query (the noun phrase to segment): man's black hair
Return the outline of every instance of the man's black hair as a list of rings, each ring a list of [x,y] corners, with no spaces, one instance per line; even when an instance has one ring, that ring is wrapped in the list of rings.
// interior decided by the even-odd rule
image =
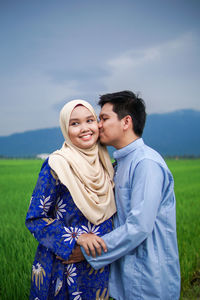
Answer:
[[[105,94],[100,96],[100,99],[98,104],[102,107],[107,103],[111,103],[113,106],[113,111],[118,115],[118,119],[120,120],[126,116],[129,115],[131,116],[133,124],[133,129],[135,134],[139,136],[142,136],[143,130],[145,125],[146,117],[145,104],[144,100],[137,95],[135,94],[131,91],[126,90],[124,91],[123,91],[112,93]]]

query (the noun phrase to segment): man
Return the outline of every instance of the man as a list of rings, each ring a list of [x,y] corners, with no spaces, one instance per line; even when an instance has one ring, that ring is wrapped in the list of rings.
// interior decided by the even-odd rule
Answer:
[[[114,218],[114,230],[102,237],[102,243],[93,234],[80,236],[76,243],[83,246],[82,250],[87,261],[97,270],[111,263],[109,288],[110,296],[118,300],[154,299],[173,300],[179,299],[180,289],[180,274],[176,230],[176,214],[173,178],[165,162],[157,152],[145,145],[141,138],[146,118],[145,106],[144,101],[128,90],[101,96],[99,103],[101,107],[99,127],[100,133],[100,141],[104,144],[113,146],[117,149],[113,155],[116,160],[115,175],[115,193],[117,212]],[[100,254],[98,244],[103,246],[104,252],[96,257],[89,255],[89,249],[94,256],[94,248]]]

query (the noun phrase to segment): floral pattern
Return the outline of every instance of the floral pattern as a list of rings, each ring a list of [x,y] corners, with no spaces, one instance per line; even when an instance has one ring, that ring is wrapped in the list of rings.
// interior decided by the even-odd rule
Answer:
[[[48,200],[50,200],[50,196],[49,196],[44,199],[44,200],[40,199],[40,204],[42,205],[39,205],[39,209],[40,207],[43,211],[42,212],[42,214],[46,216],[52,202],[50,201]],[[42,197],[44,198],[44,196]]]
[[[82,232],[82,230],[77,228],[78,227],[73,228],[73,227],[68,228],[64,227],[64,229],[67,233],[61,236],[65,237],[64,241],[69,241],[70,243],[71,244],[74,238],[76,241],[77,239],[81,234]]]
[[[61,278],[57,278],[55,292],[55,296],[57,296],[57,295],[60,291],[62,287],[63,282],[59,279]]]
[[[40,291],[40,285],[43,284],[43,280],[46,275],[46,274],[42,266],[38,263],[37,263],[35,267],[33,264],[32,269],[32,280],[33,282],[35,278],[35,285],[38,286],[38,287]]]
[[[64,213],[67,211],[63,208],[67,205],[65,204],[63,204],[63,199],[58,198],[58,200],[56,204],[55,210],[57,219],[63,218],[63,213]]]
[[[75,292],[71,294],[74,296],[76,297],[72,300],[82,300],[81,295],[82,292]]]
[[[92,225],[88,220],[88,224],[87,227],[83,225],[82,226],[83,233],[92,233],[98,235],[101,233],[99,231],[98,233],[99,225],[98,227],[94,225]]]
[[[93,233],[102,236],[112,230],[112,220],[110,219],[97,226],[90,223],[76,206],[67,188],[54,176],[47,159],[44,163],[40,172],[37,183],[32,195],[30,204],[26,218],[26,226],[37,240],[39,242],[32,268],[32,275],[30,295],[30,299],[48,300],[52,299],[59,300],[69,300],[108,299],[108,289],[109,267],[107,266],[99,270],[95,270],[85,261],[67,265],[62,263],[58,256],[67,261],[75,246],[77,238],[83,233]]]
[[[72,284],[70,283],[74,283],[74,281],[73,277],[78,275],[75,273],[76,269],[73,264],[71,264],[67,266],[67,269],[65,273],[67,276],[67,284],[70,285]]]

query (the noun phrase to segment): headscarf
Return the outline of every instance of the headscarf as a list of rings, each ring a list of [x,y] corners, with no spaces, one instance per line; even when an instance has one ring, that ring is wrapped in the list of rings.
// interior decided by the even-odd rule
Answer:
[[[74,145],[71,141],[68,134],[69,122],[72,111],[78,105],[83,105],[93,114],[96,120],[98,119],[92,106],[87,101],[77,99],[79,100],[73,100],[67,103],[62,109],[60,113],[60,125],[65,141],[61,149],[54,152],[49,156],[49,165],[57,175],[62,184],[66,186],[70,193],[75,204],[87,219],[93,224],[97,225],[103,222],[112,216],[116,211],[113,189],[113,169],[109,155],[105,146],[103,146],[98,142],[89,149],[82,149]]]

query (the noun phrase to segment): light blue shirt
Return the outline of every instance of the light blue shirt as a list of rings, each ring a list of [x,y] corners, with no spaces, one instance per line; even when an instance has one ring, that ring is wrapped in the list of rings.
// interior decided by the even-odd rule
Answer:
[[[110,296],[118,300],[152,300],[156,299],[169,300],[174,300],[179,299],[180,289],[180,271],[176,232],[176,213],[174,189],[174,183],[173,178],[165,162],[157,152],[145,145],[142,139],[140,138],[123,148],[114,152],[114,157],[117,162],[117,167],[114,180],[115,182],[115,196],[117,208],[117,213],[114,218],[114,230],[103,237],[109,251],[95,258],[86,255],[85,251],[82,249],[85,256],[88,261],[95,269],[99,269],[108,264],[111,264],[109,288],[110,292]]]

